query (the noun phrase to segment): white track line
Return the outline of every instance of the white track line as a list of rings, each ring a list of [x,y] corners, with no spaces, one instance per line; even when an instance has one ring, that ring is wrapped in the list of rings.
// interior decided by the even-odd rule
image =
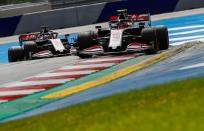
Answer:
[[[37,89],[35,90],[27,90],[13,91],[2,91],[0,92],[0,96],[4,96],[17,95],[25,95],[30,94],[41,91],[46,90],[44,89]]]
[[[191,26],[187,26],[179,27],[169,28],[168,31],[173,31],[187,29],[191,29],[200,28],[204,28],[204,25],[193,25]]]
[[[188,40],[200,38],[204,38],[204,35],[198,35],[196,36],[189,36],[185,37],[173,38],[172,38],[168,40],[172,42],[175,41],[184,40]]]
[[[82,71],[78,71],[66,72],[50,73],[47,73],[34,76],[35,77],[49,77],[58,76],[73,75],[78,75],[82,74],[83,75],[90,74],[96,71],[97,70],[93,71],[95,70],[86,70]],[[32,78],[34,77],[29,77]]]
[[[204,38],[202,39],[196,39],[190,40],[179,42],[172,43],[169,45],[175,46],[180,45],[191,42],[199,41],[204,42]]]
[[[0,103],[3,103],[9,101],[7,100],[0,100]]]
[[[73,78],[69,78],[71,79],[62,79],[50,80],[36,81],[32,81],[20,82],[16,82],[4,85],[1,87],[15,87],[13,88],[20,86],[30,86],[37,85],[52,84],[59,84],[64,83],[68,81],[73,80]]]
[[[195,68],[204,67],[204,62],[202,63],[200,63],[188,66],[180,68],[178,69],[181,70],[191,69]]]
[[[200,29],[196,30],[186,31],[182,32],[174,33],[169,34],[169,36],[183,35],[188,34],[196,33],[200,32],[204,32],[204,29]]]
[[[100,67],[108,67],[113,65],[116,63],[106,63],[104,64],[98,64],[84,65],[74,65],[66,66],[59,69],[78,69],[87,68]]]

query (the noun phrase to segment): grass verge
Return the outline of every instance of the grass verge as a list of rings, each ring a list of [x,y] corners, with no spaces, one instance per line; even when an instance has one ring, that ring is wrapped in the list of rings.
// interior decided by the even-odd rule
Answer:
[[[0,130],[4,131],[9,130],[33,131],[40,130],[46,131],[55,130],[68,130],[72,131],[76,130],[83,131],[98,131],[111,130],[115,131],[122,130],[120,131],[126,130],[151,131],[149,130],[162,131],[178,131],[182,130],[189,131],[200,131],[204,130],[204,107],[203,109],[204,101],[204,83],[204,77],[200,78],[197,78],[180,81],[173,82],[165,84],[152,86],[151,87],[139,90],[131,91],[92,101],[76,105],[56,111],[29,118],[19,120],[0,124]]]

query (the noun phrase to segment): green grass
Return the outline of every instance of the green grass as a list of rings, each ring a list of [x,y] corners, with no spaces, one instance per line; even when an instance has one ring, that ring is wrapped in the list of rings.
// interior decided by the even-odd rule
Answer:
[[[203,131],[204,129],[204,84],[204,78],[196,78],[188,80],[179,81],[161,85],[152,86],[148,88],[128,92],[80,104],[56,111],[33,117],[10,122],[2,124],[0,124],[0,131],[13,131],[17,130],[26,131],[52,131],[50,130],[59,131],[67,130],[73,131],[77,130],[82,131],[110,131],[108,130],[118,131],[118,130],[122,131],[126,130],[127,131],[133,130],[134,131]]]

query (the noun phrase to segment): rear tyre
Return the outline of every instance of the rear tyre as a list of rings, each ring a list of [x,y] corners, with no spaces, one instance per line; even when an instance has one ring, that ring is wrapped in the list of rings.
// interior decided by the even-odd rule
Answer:
[[[22,47],[20,46],[15,46],[8,49],[8,61],[10,62],[14,62],[23,60],[24,56],[24,51]]]
[[[155,28],[144,28],[143,30],[142,28],[141,34],[142,38],[142,42],[146,44],[149,44],[152,48],[144,51],[146,52],[144,53],[149,54],[153,54],[157,52],[158,50],[158,45],[156,37],[156,32]]]
[[[157,26],[156,28],[155,26],[156,32],[157,41],[159,46],[159,50],[165,50],[169,48],[169,41],[168,30],[166,26]]]
[[[23,44],[25,59],[27,60],[31,60],[32,58],[33,51],[34,53],[37,49],[37,46],[35,42],[28,42]]]

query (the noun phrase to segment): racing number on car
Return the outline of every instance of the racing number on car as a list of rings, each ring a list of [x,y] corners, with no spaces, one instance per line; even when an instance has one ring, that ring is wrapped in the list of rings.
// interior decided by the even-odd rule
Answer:
[[[119,33],[116,33],[112,34],[113,39],[120,39],[120,34]]]

